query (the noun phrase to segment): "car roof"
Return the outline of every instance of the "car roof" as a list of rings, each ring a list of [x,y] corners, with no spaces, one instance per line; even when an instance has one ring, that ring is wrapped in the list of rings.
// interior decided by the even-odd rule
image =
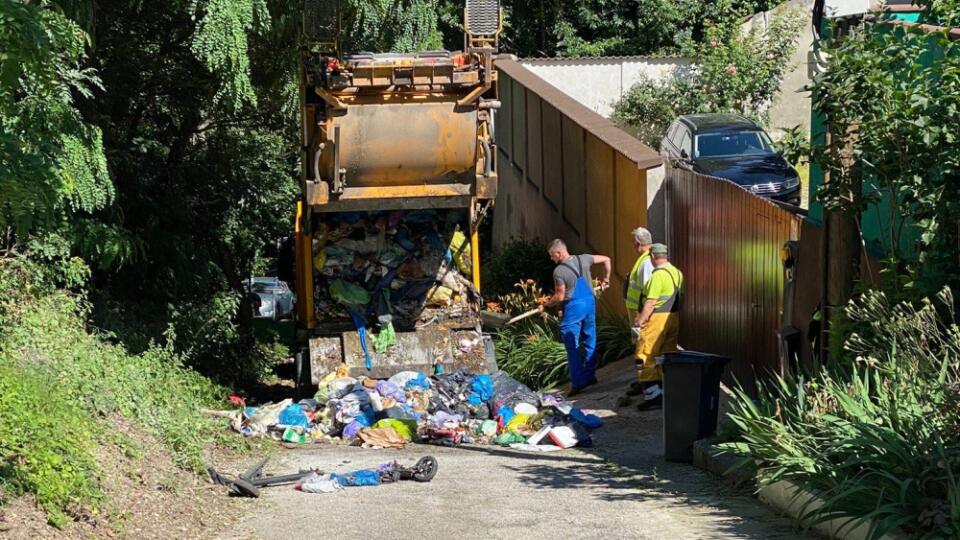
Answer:
[[[252,277],[247,280],[249,284],[279,284],[280,282],[279,278],[275,277],[263,276],[265,277]]]
[[[761,128],[755,123],[749,119],[739,114],[717,113],[710,114],[697,114],[680,116],[679,120],[689,127],[694,134],[698,134],[714,132],[741,131],[746,129],[751,130],[757,130]]]

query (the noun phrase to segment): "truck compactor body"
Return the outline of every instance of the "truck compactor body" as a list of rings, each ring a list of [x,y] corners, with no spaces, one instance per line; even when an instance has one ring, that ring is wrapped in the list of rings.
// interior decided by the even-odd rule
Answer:
[[[353,376],[387,377],[405,369],[424,372],[462,367],[481,372],[489,367],[493,345],[481,335],[479,312],[481,308],[478,227],[497,193],[493,110],[499,106],[494,61],[502,19],[498,1],[467,0],[464,16],[464,50],[411,53],[345,53],[341,50],[340,15],[337,0],[306,0],[304,7],[304,45],[301,55],[302,192],[297,204],[295,228],[296,269],[297,387],[303,393],[320,379],[337,370]]]

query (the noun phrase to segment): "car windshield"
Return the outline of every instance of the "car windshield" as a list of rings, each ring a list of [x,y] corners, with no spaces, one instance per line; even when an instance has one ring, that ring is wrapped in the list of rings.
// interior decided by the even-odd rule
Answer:
[[[728,157],[735,156],[768,155],[774,153],[771,141],[763,131],[744,131],[742,132],[716,133],[697,135],[695,157]]]

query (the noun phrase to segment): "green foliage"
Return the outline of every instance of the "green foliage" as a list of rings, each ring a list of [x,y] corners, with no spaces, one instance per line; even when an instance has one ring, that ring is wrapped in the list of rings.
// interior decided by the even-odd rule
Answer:
[[[33,493],[48,515],[51,524],[61,527],[67,523],[70,515],[78,515],[87,510],[95,510],[102,497],[98,484],[96,462],[91,454],[96,445],[95,429],[85,412],[66,396],[50,389],[56,387],[56,380],[48,373],[26,365],[11,363],[9,354],[0,349],[0,503],[5,496]]]
[[[9,494],[34,493],[54,524],[63,526],[68,516],[76,517],[95,512],[102,498],[98,484],[98,474],[92,454],[95,445],[110,442],[111,417],[119,415],[162,440],[179,466],[198,472],[203,470],[202,452],[223,433],[222,426],[201,414],[201,408],[219,404],[224,391],[193,371],[182,367],[181,359],[168,348],[154,348],[135,356],[88,333],[84,320],[87,311],[81,299],[38,283],[45,265],[24,259],[0,260],[0,490]]]
[[[438,0],[348,0],[340,5],[344,10],[343,21],[344,43],[346,50],[355,51],[390,52],[408,52],[443,49],[442,36],[438,27]],[[463,6],[460,5],[458,20],[462,18]]]
[[[894,262],[894,267],[910,262],[911,288],[929,294],[943,285],[960,281],[957,263],[957,246],[960,239],[960,157],[956,151],[958,140],[956,126],[960,118],[960,45],[942,32],[929,33],[914,27],[892,26],[881,22],[864,24],[843,37],[824,41],[825,70],[813,81],[813,107],[824,115],[828,138],[812,147],[812,159],[831,178],[816,193],[827,208],[858,216],[868,211],[880,216],[882,249]],[[939,20],[956,20],[959,11],[948,3],[933,2],[924,16]],[[904,239],[916,238],[915,250]]]
[[[552,274],[554,266],[547,253],[545,245],[536,242],[518,239],[512,239],[498,249],[486,260],[482,262],[481,275],[483,294],[489,298],[494,298],[515,292],[515,284],[519,281],[532,280],[537,285],[544,288],[552,289],[553,283]]]
[[[505,15],[504,30],[502,40],[504,49],[521,57],[629,55],[679,51],[686,39],[701,39],[707,24],[738,20],[748,14],[769,9],[781,2],[774,0],[636,0],[629,2],[606,0],[575,1],[567,0],[549,3],[526,0],[505,0],[503,4]]]
[[[740,18],[732,17],[721,24],[707,26],[702,41],[687,41],[683,49],[686,56],[692,59],[693,65],[665,83],[660,83],[650,79],[639,81],[614,107],[613,119],[631,131],[646,144],[657,147],[671,122],[681,114],[735,112],[765,122],[767,109],[779,90],[780,81],[790,67],[789,59],[795,50],[802,22],[798,12],[785,8],[775,12],[767,30],[754,25],[745,36],[740,30]]]
[[[646,78],[635,84],[614,106],[613,120],[646,144],[657,149],[669,126],[679,114],[702,112],[706,97],[700,94],[700,89],[693,77],[680,76],[665,84]]]
[[[960,334],[953,311],[954,299],[947,289],[933,301],[925,300],[919,308],[907,303],[894,305],[880,292],[867,293],[847,309],[847,316],[867,330],[850,337],[845,348],[858,359],[853,365],[827,367],[810,376],[779,378],[761,386],[756,402],[742,391],[735,392],[731,416],[741,433],[742,441],[723,445],[728,450],[756,462],[762,483],[788,479],[821,495],[826,502],[821,508],[806,508],[807,517],[817,522],[835,518],[853,518],[852,527],[872,520],[871,538],[877,538],[897,527],[905,527],[917,538],[957,537],[960,512],[960,408]]]
[[[266,251],[290,231],[297,192],[298,150],[297,109],[290,105],[295,92],[298,31],[299,18],[271,5],[275,32],[252,33],[247,44],[251,87],[256,96],[257,108],[221,100],[226,74],[216,75],[195,60],[195,26],[187,9],[171,10],[159,4],[107,4],[97,23],[97,60],[102,63],[104,84],[111,91],[86,106],[103,128],[120,197],[113,208],[96,216],[98,224],[85,225],[76,251],[114,261],[112,267],[97,263],[93,276],[94,320],[114,333],[133,350],[141,351],[151,341],[172,343],[185,363],[230,384],[255,380],[274,357],[261,354],[253,333],[251,311],[241,283],[252,274],[255,260],[271,255]],[[131,43],[124,29],[131,28],[157,39]],[[220,3],[203,4],[209,17]],[[150,75],[130,77],[149,65]],[[269,16],[253,11],[256,20],[264,22]],[[160,65],[154,60],[164,50]]]
[[[603,365],[633,355],[635,351],[635,345],[632,338],[631,324],[627,317],[615,314],[610,308],[604,306],[597,318],[597,339],[598,343],[597,354],[598,365]]]
[[[556,321],[541,320],[529,320],[506,327],[498,331],[495,337],[495,344],[498,367],[517,380],[536,390],[555,388],[569,379],[565,349],[559,338]]]
[[[777,150],[784,158],[789,163],[797,165],[809,164],[810,154],[810,141],[807,135],[801,126],[793,126],[795,127],[785,129],[783,134],[779,141],[774,143]]]
[[[251,81],[248,34],[253,31],[264,31],[270,26],[270,17],[265,0],[206,0],[202,9],[203,13],[193,37],[191,47],[195,55],[203,61],[210,71],[220,76],[220,85],[213,97],[215,103],[222,102],[235,109],[239,109],[246,103],[256,106],[256,97]],[[192,0],[190,12],[196,11],[199,0]]]
[[[69,212],[92,212],[109,204],[115,195],[107,170],[100,131],[83,120],[74,103],[74,95],[88,97],[101,84],[94,71],[83,67],[88,36],[76,23],[69,19],[54,5],[46,1],[30,3],[7,0],[0,2],[0,149],[0,232],[0,249],[8,249],[31,234],[57,231],[70,225],[64,219]]]

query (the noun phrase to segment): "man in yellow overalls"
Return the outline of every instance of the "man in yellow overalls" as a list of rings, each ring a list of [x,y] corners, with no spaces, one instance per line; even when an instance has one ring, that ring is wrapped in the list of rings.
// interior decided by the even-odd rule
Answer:
[[[634,249],[639,255],[632,268],[624,287],[624,297],[625,305],[632,328],[634,339],[638,346],[639,315],[643,305],[643,289],[654,270],[649,251],[652,244],[652,236],[646,228],[638,227],[632,231]],[[643,391],[642,385],[638,382],[632,382],[625,396],[618,401],[618,405],[623,406],[629,404],[631,396],[640,395]],[[642,365],[638,359],[636,367],[639,376]],[[639,353],[639,348],[635,351],[635,355]]]
[[[655,243],[650,249],[651,257],[654,269],[643,290],[644,304],[637,321],[640,327],[640,335],[637,350],[638,362],[642,364],[639,374],[639,381],[643,388],[643,401],[637,406],[641,409],[657,408],[662,405],[661,367],[656,365],[655,358],[666,352],[678,351],[679,313],[682,298],[683,278],[682,272],[669,262],[667,245]]]

